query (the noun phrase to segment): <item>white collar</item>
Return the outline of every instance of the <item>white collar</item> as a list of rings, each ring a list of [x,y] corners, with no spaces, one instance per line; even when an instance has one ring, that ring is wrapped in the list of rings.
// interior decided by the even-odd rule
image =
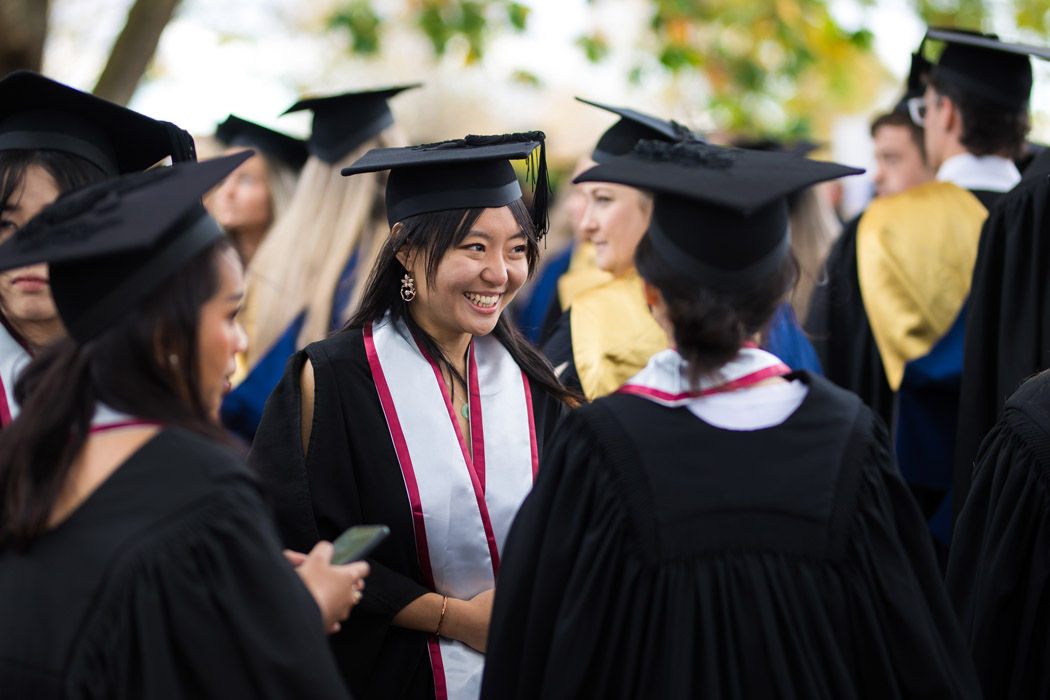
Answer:
[[[963,153],[952,157],[943,162],[935,177],[939,181],[946,181],[968,190],[981,190],[1003,192],[1010,190],[1021,180],[1021,175],[1013,162],[1006,158],[994,155],[978,156],[968,153]]]
[[[674,407],[688,404],[708,394],[732,389],[734,385],[743,380],[760,380],[765,377],[786,374],[791,371],[778,357],[758,348],[742,347],[735,358],[725,365],[712,377],[702,377],[698,387],[692,388],[689,378],[688,364],[675,349],[664,350],[651,357],[645,368],[625,383],[618,392],[638,395],[664,405]]]

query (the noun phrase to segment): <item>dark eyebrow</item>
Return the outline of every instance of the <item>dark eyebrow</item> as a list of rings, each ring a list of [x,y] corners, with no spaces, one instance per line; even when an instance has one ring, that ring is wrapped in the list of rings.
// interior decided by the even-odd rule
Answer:
[[[481,230],[471,229],[466,236],[474,236],[482,238],[490,242],[493,239],[491,235]],[[517,238],[521,237],[525,239],[526,235],[523,230],[519,229],[516,233],[509,237],[512,238]]]

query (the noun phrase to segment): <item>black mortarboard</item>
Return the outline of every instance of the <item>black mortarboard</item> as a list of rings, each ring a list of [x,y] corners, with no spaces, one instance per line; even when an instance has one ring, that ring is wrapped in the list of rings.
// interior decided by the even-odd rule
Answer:
[[[773,272],[789,252],[787,195],[819,182],[864,171],[833,163],[815,161],[785,153],[728,148],[694,141],[673,143],[642,140],[631,154],[612,158],[584,172],[573,181],[610,181],[654,192],[654,206],[648,236],[657,254],[679,272],[705,285],[729,291],[753,285]]]
[[[216,129],[215,137],[226,146],[240,146],[252,148],[262,152],[266,157],[278,160],[296,172],[301,169],[308,156],[305,141],[301,140],[230,114]]]
[[[608,157],[629,153],[641,139],[651,139],[673,141],[688,138],[698,138],[687,128],[675,122],[660,119],[629,108],[614,107],[577,97],[578,101],[607,111],[620,116],[620,120],[607,129],[599,139],[592,153],[592,159],[599,163]]]
[[[195,153],[191,136],[173,124],[152,119],[136,112],[29,71],[16,71],[0,80],[0,150],[55,150],[77,155],[91,162],[110,175],[135,172],[149,168],[170,155],[173,161],[195,160]]]
[[[313,112],[312,130],[307,145],[310,154],[330,164],[338,162],[357,147],[392,124],[394,120],[387,101],[404,90],[415,88],[422,84],[411,84],[368,91],[345,93],[337,95],[302,99],[286,110],[284,114],[308,109]]]
[[[70,336],[82,344],[99,335],[137,305],[199,253],[224,235],[218,224],[204,210],[200,198],[253,154],[252,150],[208,161],[163,167],[107,180],[72,192],[53,202],[0,246],[0,271],[41,262],[48,262],[51,291],[60,316]]]
[[[1012,109],[1026,108],[1029,99],[1033,80],[1029,55],[1050,61],[1050,49],[1018,43],[1001,42],[996,35],[948,29],[929,28],[923,41],[932,39],[946,42],[946,46],[931,71],[931,77],[957,86],[967,92]]]
[[[505,206],[522,197],[522,192],[510,160],[529,159],[539,149],[538,163],[528,168],[535,179],[532,218],[541,235],[545,231],[548,193],[544,135],[541,131],[496,135],[469,135],[463,139],[399,148],[373,149],[342,171],[343,176],[390,169],[386,190],[386,205],[388,221],[391,225],[413,215],[443,210]]]
[[[906,85],[905,91],[894,107],[893,112],[898,112],[904,114],[909,114],[909,100],[916,98],[921,98],[924,93],[926,78],[934,65],[922,55],[921,50],[912,54],[910,67]]]

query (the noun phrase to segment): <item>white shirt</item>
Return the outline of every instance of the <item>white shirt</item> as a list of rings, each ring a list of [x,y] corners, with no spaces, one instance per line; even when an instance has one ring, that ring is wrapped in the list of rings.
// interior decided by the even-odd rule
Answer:
[[[936,175],[937,181],[946,181],[968,190],[983,190],[997,192],[1007,192],[1021,181],[1021,174],[1011,160],[995,155],[978,156],[968,153],[963,153],[952,157],[943,162]]]

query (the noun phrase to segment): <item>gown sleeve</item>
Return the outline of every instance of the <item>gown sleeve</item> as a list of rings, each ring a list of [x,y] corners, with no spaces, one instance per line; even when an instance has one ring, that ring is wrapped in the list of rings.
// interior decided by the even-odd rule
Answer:
[[[315,410],[308,458],[304,458],[301,445],[301,395],[299,378],[307,356],[307,351],[301,351],[289,359],[284,375],[268,401],[249,459],[249,464],[260,473],[273,509],[284,546],[307,553],[323,536],[332,539],[341,532],[322,532],[315,514],[317,510],[347,512],[347,522],[338,524],[341,529],[363,523],[356,492],[348,495],[343,488],[336,494],[311,492],[310,481],[330,483],[336,479],[326,474],[334,470],[352,473],[353,459],[349,449],[350,440],[332,389],[335,383],[331,367],[324,361],[315,361]],[[368,592],[357,609],[390,619],[404,607],[430,589],[373,559],[368,559],[372,568],[368,581]],[[315,508],[315,499],[331,500],[333,497],[340,502]],[[352,484],[352,479],[339,479],[339,485]]]
[[[149,700],[169,698],[213,699],[243,697],[270,699],[349,698],[327,645],[318,608],[296,573],[283,557],[266,508],[244,473],[214,483],[215,495],[174,521],[167,521],[121,556],[110,576],[110,582],[85,628],[72,662],[70,697]]]
[[[1009,402],[1003,417],[984,441],[978,454],[972,487],[955,527],[946,582],[987,697],[1022,698],[1050,696],[1050,674],[1046,662],[1050,641],[1050,494],[1048,487],[1050,456],[1047,384],[1050,379],[1044,374],[1030,381],[1020,392],[1030,391],[1039,384],[1042,418],[1036,422],[1029,413],[1012,409]]]
[[[571,412],[557,428],[544,454],[536,484],[517,515],[507,540],[498,578],[489,635],[482,698],[524,698],[543,697],[551,672],[548,661],[554,654],[551,646],[559,628],[569,625],[593,626],[594,620],[588,619],[588,605],[566,613],[562,606],[574,572],[587,566],[580,563],[580,556],[587,551],[594,553],[594,547],[580,547],[600,534],[616,544],[622,543],[622,513],[610,496],[610,488],[601,465],[601,451],[586,424]],[[604,567],[593,575],[597,579],[610,572]],[[586,656],[589,650],[576,649],[577,655]],[[597,610],[604,604],[590,599]]]
[[[367,560],[371,568],[364,595],[346,624],[328,639],[342,674],[355,695],[365,698],[399,694],[398,688],[418,688],[432,683],[426,644],[427,633],[393,626],[393,619],[402,608],[431,590],[422,583],[412,528],[411,512],[385,422],[369,377],[354,362],[345,345],[333,345],[335,337],[299,352],[289,360],[285,373],[266,406],[248,462],[261,476],[276,514],[281,537],[287,547],[307,552],[320,539],[334,540],[344,529],[357,524],[387,524],[392,534]],[[301,407],[300,374],[308,356],[314,369],[315,407],[308,456],[304,457],[301,445],[300,411]]]

